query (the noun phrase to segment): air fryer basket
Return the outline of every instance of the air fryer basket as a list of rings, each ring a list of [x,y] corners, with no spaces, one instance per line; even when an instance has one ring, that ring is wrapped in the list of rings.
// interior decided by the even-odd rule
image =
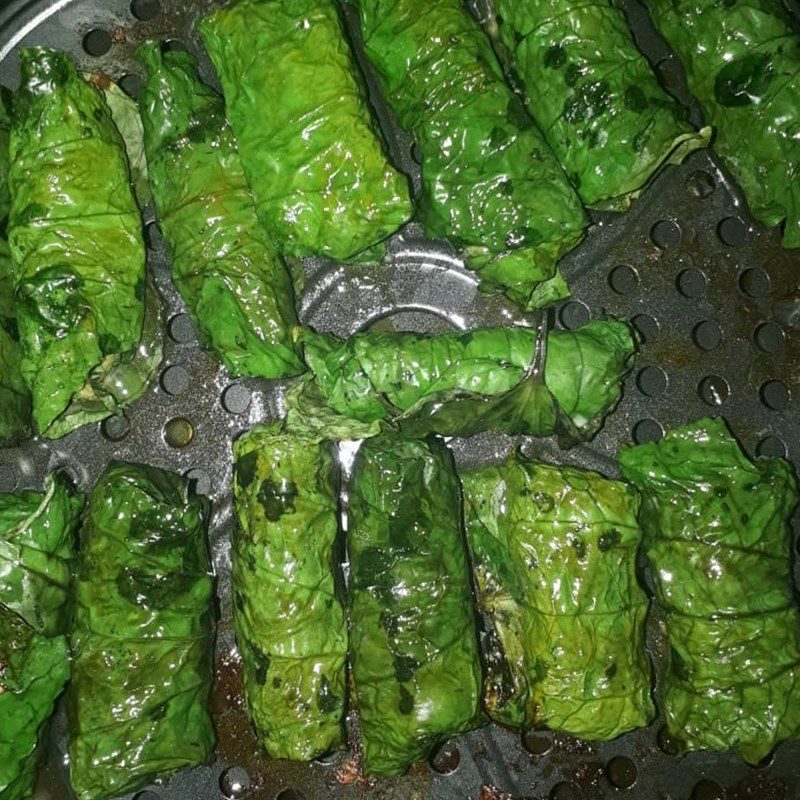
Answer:
[[[82,489],[88,489],[112,457],[147,462],[189,475],[216,504],[210,540],[218,581],[220,623],[213,707],[220,741],[217,763],[181,773],[135,796],[141,800],[369,798],[499,800],[504,797],[594,800],[619,796],[644,800],[711,800],[716,797],[779,800],[800,798],[800,742],[786,742],[758,769],[729,753],[696,753],[677,759],[660,721],[608,743],[588,743],[548,731],[522,738],[493,724],[445,744],[429,765],[419,765],[403,778],[373,782],[355,780],[348,753],[302,765],[261,758],[242,704],[239,664],[232,641],[230,597],[231,439],[257,421],[281,414],[281,385],[258,380],[233,380],[214,359],[200,350],[179,297],[171,283],[165,248],[149,206],[144,211],[149,267],[165,299],[166,357],[158,382],[123,417],[83,428],[56,442],[36,440],[0,453],[0,490],[40,488],[49,470],[63,466]],[[620,443],[652,440],[669,428],[710,413],[724,414],[751,455],[785,455],[800,465],[800,256],[781,248],[777,230],[764,231],[748,217],[740,193],[706,150],[661,175],[626,215],[596,214],[585,242],[565,259],[564,269],[575,295],[550,314],[552,324],[569,328],[606,312],[632,318],[645,340],[620,405],[594,442],[563,453],[549,440],[525,440],[524,452],[557,463],[572,463],[615,474],[614,456]],[[518,311],[499,297],[483,295],[446,243],[427,240],[413,223],[390,241],[390,255],[380,267],[354,268],[307,261],[305,293],[298,303],[302,322],[345,335],[371,324],[424,331],[526,321]],[[134,95],[140,82],[132,53],[137,43],[153,37],[201,53],[192,25],[216,0],[0,0],[0,82],[12,87],[18,83],[17,44],[47,45],[71,52],[83,70],[107,73]],[[689,103],[680,67],[653,30],[641,6],[630,0],[626,5],[637,39],[670,90]],[[53,726],[48,762],[37,792],[37,800],[63,800],[70,795],[65,782],[65,720],[61,710]],[[367,64],[362,64],[395,161],[418,179],[410,143],[381,102]],[[514,444],[507,436],[483,435],[451,443],[461,464],[500,459]],[[657,661],[664,646],[654,612],[648,624],[648,649]],[[359,42],[353,13],[346,13],[347,24]],[[202,59],[204,77],[215,82],[209,62]]]

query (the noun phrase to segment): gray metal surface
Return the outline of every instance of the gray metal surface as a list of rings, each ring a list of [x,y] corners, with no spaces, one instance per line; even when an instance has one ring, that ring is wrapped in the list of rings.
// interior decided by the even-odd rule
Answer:
[[[519,736],[493,725],[459,738],[429,765],[418,765],[408,777],[378,782],[353,781],[347,755],[308,765],[272,762],[259,756],[242,704],[238,663],[231,636],[229,595],[230,441],[253,423],[280,413],[281,386],[256,380],[233,381],[216,361],[199,349],[177,293],[171,285],[165,248],[146,208],[149,266],[166,301],[168,325],[166,357],[159,382],[122,419],[84,428],[57,442],[34,440],[17,449],[0,451],[0,490],[40,487],[51,468],[66,467],[82,489],[88,489],[112,457],[143,461],[191,475],[216,504],[211,534],[218,585],[220,620],[214,711],[220,739],[217,764],[179,774],[137,796],[142,800],[214,800],[223,797],[293,800],[304,798],[423,798],[499,800],[502,791],[518,797],[592,798],[628,797],[643,800],[709,800],[715,798],[800,799],[800,743],[784,743],[761,769],[749,767],[734,754],[696,753],[677,760],[660,734],[660,722],[605,744],[587,744],[559,734],[541,733],[522,741]],[[613,474],[619,444],[650,439],[666,429],[709,413],[723,413],[750,453],[786,455],[797,464],[800,459],[800,290],[800,258],[780,248],[778,233],[752,224],[735,189],[706,151],[659,177],[627,215],[597,215],[585,242],[564,260],[564,269],[574,290],[574,298],[555,312],[555,324],[568,327],[607,312],[632,317],[646,338],[635,370],[626,384],[623,402],[594,442],[564,453],[549,441],[524,441],[525,452],[554,462],[579,464]],[[357,269],[309,261],[300,311],[303,322],[342,334],[372,325],[428,330],[526,322],[516,310],[501,299],[479,294],[475,281],[444,243],[427,241],[413,224],[391,242],[389,259],[380,267]],[[199,51],[190,29],[217,0],[37,0],[13,1],[0,6],[0,82],[14,87],[18,76],[16,44],[48,45],[72,52],[84,70],[105,72],[135,90],[137,69],[131,54],[137,42],[154,37]],[[687,101],[678,66],[651,28],[639,5],[628,8],[638,40],[676,95]],[[50,759],[37,791],[38,800],[68,798],[63,765],[64,713],[54,726]],[[514,444],[510,438],[487,434],[451,443],[461,464],[501,458]],[[406,170],[416,171],[409,143],[379,100],[375,102],[396,161]],[[662,647],[656,618],[649,625],[649,647],[656,660]],[[204,75],[214,81],[207,61]]]

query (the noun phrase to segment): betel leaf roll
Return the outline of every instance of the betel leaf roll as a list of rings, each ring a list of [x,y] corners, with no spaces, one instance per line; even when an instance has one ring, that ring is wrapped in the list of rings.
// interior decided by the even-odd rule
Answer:
[[[440,739],[469,730],[479,719],[481,675],[468,560],[460,522],[459,490],[451,455],[441,442],[379,437],[363,443],[357,455],[348,495],[348,520],[350,655],[361,725],[365,774],[396,775],[430,754]]]
[[[73,661],[68,698],[70,772],[72,787],[80,800],[88,800],[127,793],[172,770],[207,762],[213,751],[215,739],[209,709],[213,636],[212,583],[205,533],[210,510],[208,502],[191,491],[187,479],[158,468],[115,462],[99,479],[84,517],[75,585],[75,611],[71,642]]]
[[[239,0],[201,20],[197,27],[219,76],[225,96],[228,118],[238,142],[242,164],[262,220],[283,252],[298,257],[322,254],[343,261],[375,246],[405,223],[411,214],[407,180],[390,165],[369,108],[361,78],[343,30],[335,0]]]
[[[635,578],[635,562],[642,535],[637,522],[639,497],[633,488],[586,470],[545,465],[515,457],[502,464],[462,472],[466,530],[471,550],[483,618],[482,643],[486,668],[485,701],[488,713],[504,725],[561,730],[585,739],[609,740],[628,730],[647,725],[655,714],[650,695],[650,667],[644,648],[644,623],[649,601]]]
[[[232,375],[281,378],[299,374],[304,369],[291,338],[291,327],[297,324],[293,303],[293,290],[289,273],[259,220],[241,165],[234,136],[226,122],[223,99],[200,80],[194,57],[185,52],[162,52],[160,43],[150,42],[137,49],[138,57],[149,72],[139,95],[151,183],[160,226],[171,251],[173,277],[205,342],[216,352]]]
[[[708,145],[711,132],[707,127],[698,133],[686,120],[682,107],[661,88],[647,60],[637,49],[621,9],[614,0],[572,3],[567,0],[495,0],[494,5],[501,39],[526,96],[530,110],[587,206],[625,210],[663,165],[681,162],[689,152]]]
[[[641,445],[621,452],[620,460],[623,476],[638,486],[644,499],[640,516],[658,604],[662,608],[670,655],[661,680],[660,694],[668,732],[688,749],[738,750],[745,760],[757,764],[783,739],[800,737],[800,622],[792,587],[788,520],[797,502],[797,484],[789,464],[780,458],[760,458],[751,463],[722,419],[706,419],[669,432],[660,442]]]
[[[525,307],[533,308],[568,295],[566,284],[555,266],[559,257],[579,242],[587,222],[580,202],[544,138],[506,82],[489,40],[460,0],[357,0],[366,52],[378,72],[383,90],[401,125],[412,134],[419,149],[422,179],[421,217],[428,235],[448,237],[488,287],[500,288]]]
[[[0,447],[16,445],[30,434],[31,398],[21,372],[21,355],[18,338],[12,273],[13,265],[7,238],[7,230],[10,207],[10,195],[8,186],[10,115],[11,95],[4,87],[0,87]]]
[[[75,535],[84,497],[72,492],[63,476],[56,474],[48,477],[44,492],[0,493],[0,800],[16,800],[33,794],[36,769],[43,751],[42,740],[57,697],[61,694],[69,675],[68,649],[65,636],[68,619],[68,594]]]
[[[646,5],[656,26],[683,62],[689,88],[699,102],[706,119],[717,130],[713,146],[743,190],[753,216],[765,225],[775,225],[785,220],[782,243],[787,247],[800,247],[800,140],[797,117],[800,106],[800,41],[781,0],[646,0]]]
[[[146,289],[144,248],[139,210],[133,198],[123,141],[112,120],[101,91],[80,77],[67,54],[39,48],[21,49],[21,85],[14,101],[12,118],[10,184],[12,205],[9,226],[9,241],[15,264],[14,278],[22,356],[22,372],[33,396],[33,415],[40,433],[53,439],[78,426],[107,416],[145,391],[162,355],[156,292]]]
[[[507,433],[546,436],[558,432],[565,445],[593,437],[621,396],[621,382],[629,369],[635,350],[634,334],[627,323],[611,319],[593,321],[576,330],[551,332],[547,335],[543,370],[532,369],[545,338],[530,328],[498,328],[431,336],[408,333],[367,332],[342,340],[328,334],[302,331],[305,359],[315,379],[297,385],[287,393],[287,424],[291,430],[338,439],[373,437],[384,426],[396,427],[409,436],[432,434],[463,436],[494,428]]]
[[[36,632],[12,611],[0,604],[0,800],[18,800],[33,795],[37,769],[43,749],[43,738],[57,698],[61,693],[69,677],[69,663],[67,641],[64,635],[49,637]]]
[[[347,632],[335,557],[337,549],[338,509],[332,447],[329,443],[313,443],[281,433],[280,424],[258,426],[235,442],[234,496],[238,525],[233,537],[233,585],[236,637],[243,660],[245,699],[260,742],[270,757],[307,760],[339,748],[344,744],[343,723],[346,701],[346,674]]]

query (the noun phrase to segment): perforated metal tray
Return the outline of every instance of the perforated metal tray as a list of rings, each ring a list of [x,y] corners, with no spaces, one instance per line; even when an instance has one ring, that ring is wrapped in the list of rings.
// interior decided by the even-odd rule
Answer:
[[[215,503],[211,540],[218,585],[220,619],[214,710],[220,740],[216,764],[180,773],[136,796],[143,800],[215,800],[222,797],[291,800],[304,798],[497,799],[504,796],[590,800],[617,796],[649,800],[710,800],[715,797],[784,800],[800,799],[800,742],[783,743],[763,767],[751,768],[733,754],[699,753],[676,759],[658,723],[608,743],[592,744],[545,732],[523,740],[495,725],[470,733],[445,746],[430,765],[419,765],[407,777],[371,783],[351,781],[347,754],[311,764],[289,764],[261,758],[242,705],[238,662],[233,646],[229,604],[231,439],[254,423],[280,413],[282,386],[257,380],[233,381],[215,360],[200,350],[179,297],[170,282],[167,257],[150,209],[144,209],[149,267],[165,299],[167,330],[166,356],[159,382],[122,419],[84,428],[57,442],[35,440],[0,453],[0,490],[40,488],[48,471],[64,466],[82,489],[88,490],[112,457],[143,461],[193,476]],[[614,456],[621,443],[658,438],[663,430],[709,413],[724,413],[751,454],[779,454],[800,461],[800,290],[800,257],[781,248],[778,233],[753,225],[734,186],[706,151],[663,173],[626,215],[598,214],[585,242],[564,260],[575,298],[555,311],[555,324],[568,328],[604,312],[631,317],[646,339],[635,370],[626,383],[623,401],[594,442],[563,453],[547,439],[524,442],[527,453],[557,463],[572,463],[615,474]],[[312,261],[306,264],[307,283],[299,308],[302,321],[343,335],[375,323],[404,329],[435,330],[524,321],[518,311],[500,299],[479,294],[475,282],[445,243],[428,241],[413,224],[392,240],[389,259],[381,267],[357,269]],[[15,0],[0,4],[0,81],[13,88],[18,82],[17,44],[49,45],[71,52],[84,70],[106,72],[135,94],[139,81],[131,52],[139,42],[152,37],[200,52],[191,32],[195,20],[217,3],[213,0]],[[638,39],[671,90],[684,102],[689,102],[679,67],[650,26],[640,5],[627,8]],[[37,791],[37,800],[62,800],[69,796],[64,771],[64,716],[60,712],[53,727],[49,760]],[[501,459],[514,443],[507,436],[483,435],[451,443],[461,464]],[[409,142],[378,99],[374,100],[396,162],[419,179]],[[657,660],[661,647],[656,619],[650,620],[648,646]],[[363,64],[374,99],[378,97],[372,75]],[[214,83],[211,66],[203,59],[204,77]]]

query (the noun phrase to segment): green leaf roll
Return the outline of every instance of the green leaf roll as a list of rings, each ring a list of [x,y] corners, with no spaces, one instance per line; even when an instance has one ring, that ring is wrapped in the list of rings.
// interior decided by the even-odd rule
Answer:
[[[534,308],[568,295],[566,284],[556,268],[557,259],[579,242],[587,222],[580,202],[544,138],[506,81],[489,40],[460,0],[357,0],[366,53],[378,72],[383,90],[401,125],[413,135],[419,149],[422,177],[421,217],[428,235],[449,238],[487,287],[500,288],[525,307]]]
[[[412,213],[407,180],[390,165],[371,115],[362,81],[341,24],[335,0],[239,0],[201,20],[197,27],[221,81],[229,120],[238,142],[242,164],[262,221],[284,253],[299,257],[320,255],[343,261],[377,245],[407,221]]]
[[[49,637],[37,633],[17,615],[0,604],[0,800],[18,800],[33,795],[37,769],[43,749],[43,738],[56,701],[69,678],[69,663],[67,641],[64,635]]]
[[[21,617],[28,626],[47,635],[67,632],[67,610],[75,535],[84,501],[82,496],[72,492],[63,476],[57,474],[48,478],[44,492],[25,492],[0,494],[0,604]]]
[[[183,52],[162,53],[160,43],[150,42],[137,49],[137,56],[147,69],[148,75],[139,95],[152,190],[162,232],[172,252],[172,275],[200,334],[234,376],[282,378],[299,374],[304,368],[291,338],[291,328],[296,324],[290,275],[259,220],[242,169],[234,137],[226,122],[223,99],[200,80],[193,55]]]
[[[587,207],[625,210],[664,165],[681,162],[689,153],[708,144],[711,132],[707,127],[698,133],[686,120],[682,107],[662,89],[650,65],[637,49],[623,13],[614,0],[573,3],[563,0],[494,0],[501,39],[528,101],[528,107]]]
[[[789,463],[779,458],[759,458],[753,463],[746,457],[723,420],[706,418],[668,433],[661,442],[644,444],[621,452],[620,463],[624,477],[638,486],[644,499],[640,516],[658,604],[662,607],[670,655],[661,680],[661,701],[669,733],[689,750],[707,749],[720,750],[736,749],[749,763],[758,763],[783,739],[800,737],[800,622],[791,578],[789,520],[797,501],[797,485]]]
[[[237,642],[242,656],[246,703],[262,745],[269,757],[308,760],[344,746],[343,721],[346,705],[346,677],[347,631],[335,558],[338,529],[338,497],[331,444],[312,443],[280,432],[280,424],[258,426],[235,442],[234,497],[239,524],[234,533],[232,550],[234,609]]]
[[[647,725],[655,715],[650,695],[650,667],[644,648],[644,621],[649,603],[635,576],[636,554],[642,538],[636,517],[640,503],[633,488],[586,470],[541,464],[514,457],[503,464],[461,472],[467,536],[471,548],[481,610],[486,621],[481,635],[486,667],[485,698],[488,714],[505,725],[526,728],[547,728],[564,731],[584,739],[609,740],[629,730]]]
[[[21,356],[18,338],[12,274],[13,270],[12,260],[6,237],[10,207],[10,197],[8,185],[10,121],[10,93],[0,86],[0,447],[13,446],[30,435],[31,398],[21,372]]]
[[[70,640],[73,661],[68,700],[70,773],[72,786],[79,800],[115,796],[132,791],[173,770],[204,763],[212,756],[215,740],[209,709],[213,648],[213,586],[205,535],[210,509],[207,501],[190,491],[187,479],[158,468],[115,462],[101,476],[91,496],[81,534],[81,550],[75,582],[75,618]]]
[[[10,143],[11,163],[9,178],[12,204],[9,225],[9,241],[15,264],[14,278],[22,356],[22,373],[32,393],[34,418],[40,433],[54,439],[85,423],[104,418],[143,393],[160,361],[157,296],[145,286],[145,254],[139,210],[133,198],[124,145],[100,90],[83,80],[66,54],[39,48],[21,49],[21,86],[14,100]]]
[[[628,324],[611,318],[593,321],[575,330],[548,333],[543,376],[531,367],[543,341],[532,328],[498,328],[431,336],[409,333],[361,332],[344,341],[331,335],[302,331],[305,360],[315,379],[297,385],[286,394],[287,424],[290,430],[323,438],[356,439],[375,435],[383,426],[398,428],[408,436],[441,435],[463,436],[494,428],[507,433],[546,436],[558,431],[565,445],[591,438],[600,428],[606,415],[616,406],[621,394],[621,382],[629,370],[635,350],[634,334]]]
[[[17,800],[33,794],[37,767],[43,750],[41,746],[54,705],[69,678],[69,660],[65,634],[68,621],[69,586],[75,535],[84,498],[72,492],[64,478],[57,474],[48,477],[44,492],[0,493],[0,800]]]
[[[349,491],[348,520],[350,655],[360,718],[365,774],[396,775],[430,755],[439,740],[471,729],[479,719],[481,673],[467,554],[460,523],[459,489],[452,459],[444,445],[437,441],[403,440],[382,437],[364,442],[357,455]]]
[[[800,104],[800,41],[783,4],[777,0],[645,0],[656,27],[683,62],[689,88],[699,102],[706,119],[716,129],[714,148],[741,187],[754,217],[765,225],[775,225],[785,220],[782,243],[787,247],[800,247],[800,144],[797,115]]]

